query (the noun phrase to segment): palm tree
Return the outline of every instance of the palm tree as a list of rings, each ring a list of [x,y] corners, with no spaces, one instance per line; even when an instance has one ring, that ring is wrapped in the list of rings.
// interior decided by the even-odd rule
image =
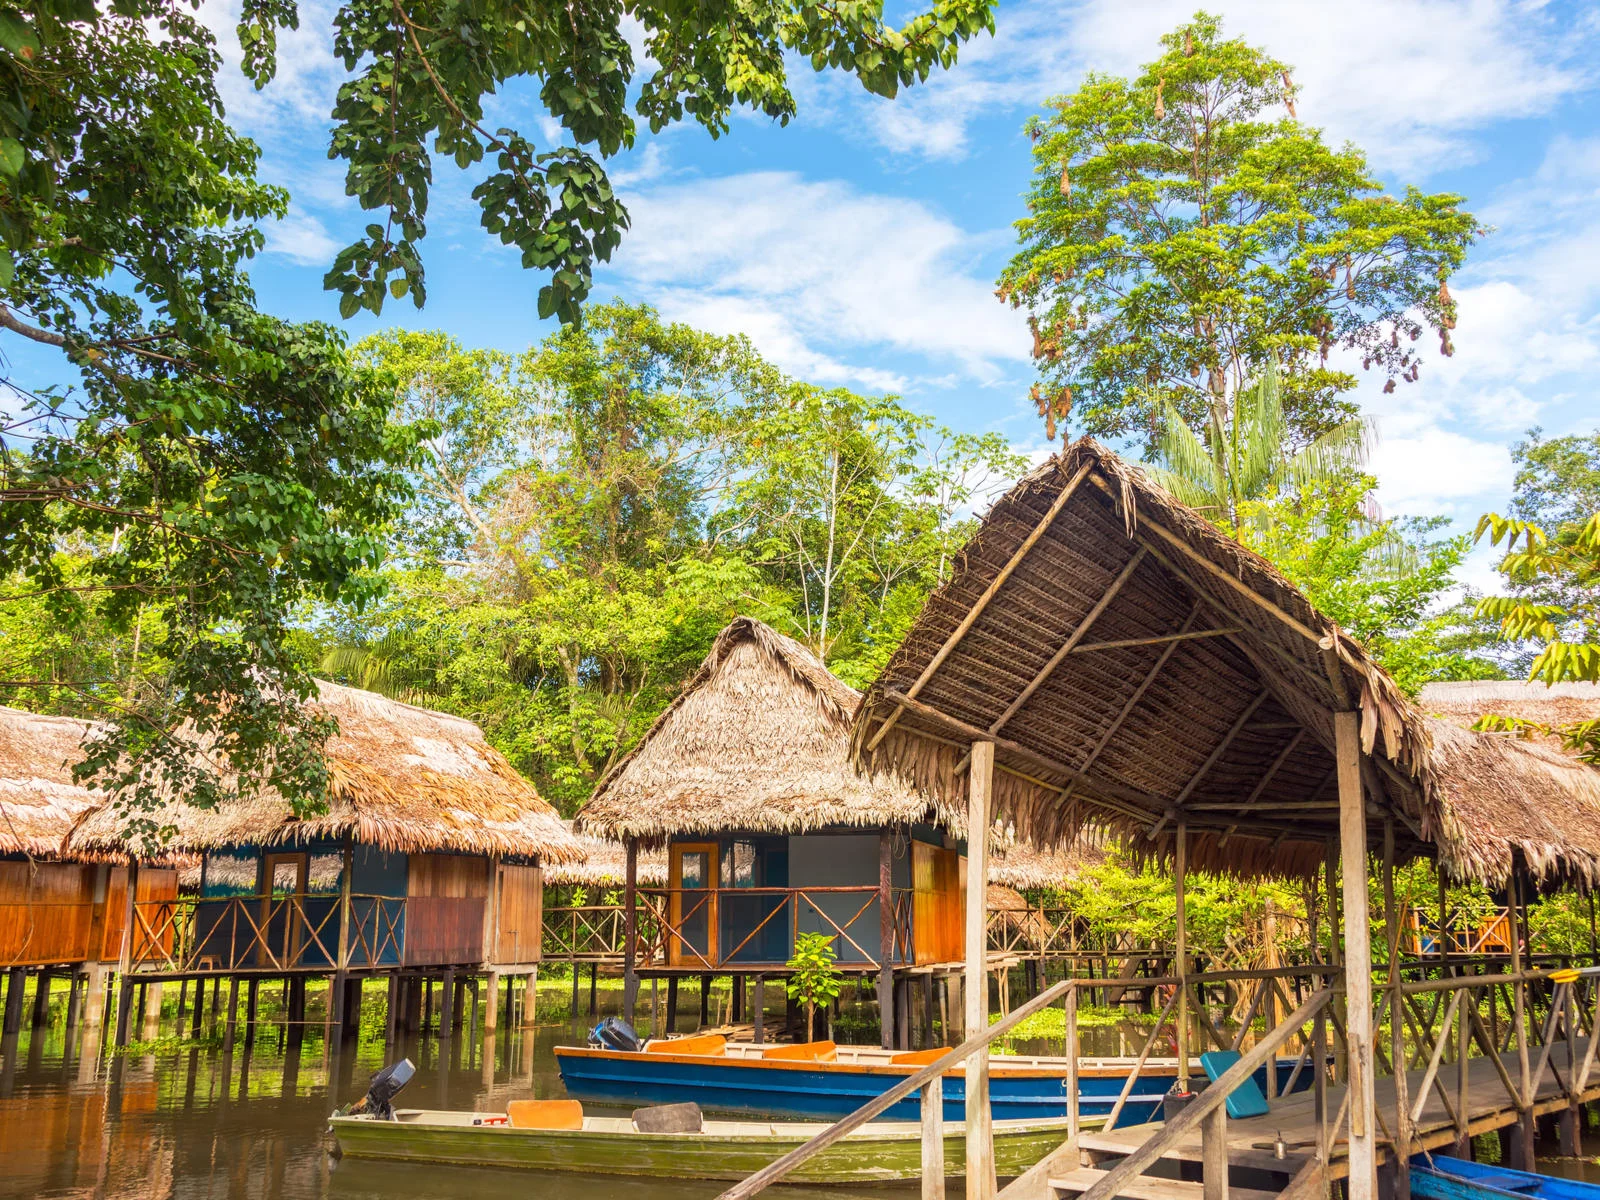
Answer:
[[[1165,405],[1164,428],[1157,441],[1158,465],[1149,469],[1154,478],[1180,501],[1201,511],[1238,540],[1248,542],[1252,528],[1261,528],[1269,518],[1261,502],[1282,498],[1301,489],[1345,481],[1365,467],[1376,433],[1369,418],[1349,417],[1300,449],[1289,450],[1289,428],[1283,412],[1277,359],[1269,357],[1264,372],[1249,381],[1233,396],[1232,417],[1225,428],[1215,409],[1201,440],[1171,405]],[[1408,572],[1415,554],[1396,533],[1385,536],[1386,568],[1399,575]],[[1370,503],[1356,524],[1363,533],[1388,530],[1375,505]]]

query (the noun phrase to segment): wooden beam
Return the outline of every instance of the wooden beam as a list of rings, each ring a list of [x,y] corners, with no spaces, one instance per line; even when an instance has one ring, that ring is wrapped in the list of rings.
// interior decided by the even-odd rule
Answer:
[[[1020,545],[907,690],[907,695],[914,699],[984,611],[998,591],[1053,523],[1092,468],[1092,461],[1086,461],[1058,495],[1044,515]],[[898,714],[891,714],[868,744],[868,751],[875,749],[895,723]]]
[[[968,842],[965,949],[965,1032],[969,1039],[988,1030],[987,922],[986,905],[988,843],[995,743],[980,740],[973,744],[969,769]],[[987,1045],[967,1058],[965,1065],[965,1093],[966,1193],[968,1200],[993,1200],[996,1191],[989,1099],[989,1053]]]
[[[896,690],[887,690],[882,696],[918,717],[940,726],[958,737],[965,737],[975,741],[990,741],[998,748],[1034,764],[1041,769],[1059,775],[1088,789],[1103,792],[1113,798],[1144,806],[1151,815],[1166,810],[1166,802],[1133,788],[1092,777],[1006,738],[990,735],[988,731],[946,714],[935,708]]]
[[[1234,635],[1244,632],[1243,628],[1235,626],[1155,636],[1124,639],[1092,643],[1082,643],[1073,648],[1071,653],[1078,654],[1128,647],[1138,647],[1163,644],[1173,642]]]
[[[1097,618],[1101,615],[1134,572],[1147,553],[1141,547],[1132,556],[1108,588],[1052,657],[989,728],[989,733],[996,733],[1028,700],[1079,642]]]
[[[1366,813],[1360,767],[1361,754],[1358,712],[1347,711],[1334,714],[1340,805],[1340,840],[1345,948],[1346,1016],[1349,1114],[1349,1200],[1374,1200],[1377,1195],[1373,1028]]]
[[[1244,583],[1229,574],[1209,559],[1193,549],[1186,540],[1142,513],[1134,516],[1135,529],[1149,529],[1199,567],[1205,572],[1303,636],[1320,644],[1323,634],[1316,632]],[[1091,482],[1107,493],[1120,510],[1120,503],[1109,483],[1097,473],[1090,476]]]
[[[624,1019],[632,1025],[637,988],[636,960],[637,954],[637,864],[638,838],[628,837],[625,842],[624,985]],[[579,966],[575,960],[572,965],[575,989]],[[574,1015],[576,1015],[576,989],[574,995]]]
[[[1175,970],[1178,977],[1177,992],[1177,1013],[1175,1017],[1177,1069],[1178,1074],[1177,1091],[1188,1094],[1190,1057],[1189,1049],[1187,925],[1186,916],[1186,878],[1188,866],[1187,825],[1179,822],[1176,832],[1174,871],[1176,936],[1175,945]]]
[[[1395,1200],[1410,1200],[1410,1159],[1413,1134],[1410,1121],[1405,1036],[1402,1014],[1405,997],[1401,986],[1400,955],[1401,925],[1394,884],[1395,856],[1394,824],[1392,820],[1385,820],[1383,839],[1383,885],[1391,1033],[1390,1055],[1393,1072],[1397,1126],[1393,1159],[1395,1170]],[[1493,1060],[1499,1062],[1498,1053]]]
[[[1250,807],[1257,800],[1281,767],[1303,739],[1307,731],[1301,726],[1289,741],[1274,759],[1244,802],[1244,807]]]
[[[878,992],[880,1012],[880,1044],[883,1049],[891,1049],[894,1045],[893,972],[894,920],[892,887],[892,834],[887,827],[879,833],[879,871],[880,959],[878,975]],[[808,1029],[805,1041],[815,1035]]]

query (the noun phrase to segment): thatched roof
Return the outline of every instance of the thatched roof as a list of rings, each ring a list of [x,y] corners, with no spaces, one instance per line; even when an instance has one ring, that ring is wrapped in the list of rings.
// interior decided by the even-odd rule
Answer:
[[[636,746],[608,772],[578,816],[577,828],[612,840],[634,837],[656,842],[673,835],[728,832],[797,833],[832,826],[873,827],[930,820],[950,822],[951,815],[885,771],[867,779],[852,769],[847,749],[860,694],[832,675],[810,651],[755,619],[738,618],[719,634],[706,660]]]
[[[556,812],[467,719],[409,705],[368,692],[320,681],[318,706],[338,721],[339,731],[327,746],[331,780],[327,812],[297,821],[286,802],[271,791],[205,811],[174,800],[154,817],[177,830],[170,847],[183,853],[238,845],[299,843],[351,834],[360,842],[399,852],[451,850],[490,855],[538,855],[545,864],[582,859],[583,851]],[[121,819],[112,805],[104,805],[81,821],[68,846],[109,852],[122,848]]]
[[[987,873],[991,890],[996,886],[1020,890],[1065,886],[1084,870],[1103,864],[1107,851],[1088,837],[1081,837],[1068,844],[1050,849],[1042,849],[1012,838],[999,841],[991,848]]]
[[[1503,680],[1437,682],[1424,685],[1417,702],[1423,710],[1468,728],[1483,715],[1497,715],[1552,725],[1561,725],[1600,719],[1600,684],[1572,682],[1550,685],[1538,682]]]
[[[1233,873],[1311,875],[1338,834],[1334,713],[1359,712],[1363,780],[1375,842],[1390,816],[1404,853],[1436,851],[1458,877],[1502,879],[1510,858],[1492,850],[1492,831],[1479,822],[1553,779],[1528,748],[1510,745],[1490,778],[1469,773],[1478,734],[1436,750],[1433,725],[1376,664],[1276,569],[1092,440],[1083,439],[1024,478],[995,504],[863,702],[852,745],[862,768],[911,780],[948,808],[965,807],[967,746],[982,738],[996,746],[994,802],[1024,840],[1047,845],[1068,841],[1086,826],[1106,830],[1136,854],[1170,858],[1179,821],[1186,825],[1192,867]],[[1593,859],[1576,852],[1542,860],[1584,875]],[[1563,778],[1563,802],[1588,794],[1582,777]]]
[[[622,887],[626,881],[626,850],[622,843],[595,836],[574,832],[587,857],[580,861],[549,865],[543,871],[543,882],[548,885],[571,885],[587,887]],[[642,886],[665,886],[668,878],[667,854],[664,849],[640,848],[636,868],[636,882]],[[573,823],[566,822],[570,830]]]
[[[71,767],[82,757],[82,743],[92,727],[88,722],[67,717],[47,716],[0,706],[0,853],[22,853],[42,857],[56,856],[74,822],[105,797],[73,781]]]

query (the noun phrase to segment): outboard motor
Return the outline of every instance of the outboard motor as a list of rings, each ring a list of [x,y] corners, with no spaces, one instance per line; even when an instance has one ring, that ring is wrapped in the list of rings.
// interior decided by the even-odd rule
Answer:
[[[367,1094],[348,1109],[350,1114],[365,1113],[382,1120],[394,1120],[392,1100],[412,1079],[417,1069],[408,1058],[379,1070],[370,1078]]]
[[[637,1052],[643,1049],[643,1041],[632,1027],[625,1021],[616,1017],[607,1017],[591,1030],[588,1039],[590,1047],[628,1052]]]

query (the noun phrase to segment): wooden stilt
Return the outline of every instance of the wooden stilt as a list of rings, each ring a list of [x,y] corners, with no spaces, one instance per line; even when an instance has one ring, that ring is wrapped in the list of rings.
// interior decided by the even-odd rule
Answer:
[[[43,1028],[48,1024],[50,998],[53,986],[53,975],[47,970],[41,969],[36,973],[35,996],[30,1026],[35,1030]]]
[[[756,1044],[763,1044],[765,1040],[764,1017],[764,975],[756,973],[753,978],[752,1016],[753,1026],[753,1039]],[[671,1016],[675,1011],[674,989],[677,979],[673,979],[669,985],[669,1025],[671,1021]]]
[[[1385,819],[1383,849],[1383,884],[1391,1032],[1390,1055],[1393,1068],[1397,1128],[1392,1131],[1398,1143],[1391,1167],[1392,1191],[1396,1200],[1410,1200],[1410,1162],[1412,1137],[1405,1042],[1405,1027],[1402,1012],[1405,1001],[1400,965],[1401,924],[1394,888],[1395,840],[1393,819]]]
[[[638,842],[636,838],[627,838],[625,843],[624,934],[624,982],[623,1019],[631,1024],[634,1019],[634,1010],[637,986],[637,860]],[[593,992],[591,987],[591,1014],[594,1010]]]
[[[699,1027],[703,1028],[710,1023],[709,1008],[713,977],[709,975],[701,974],[700,979],[700,991],[699,1000],[700,1004]]]
[[[483,1028],[485,1033],[494,1033],[498,1027],[500,999],[500,973],[491,969],[487,976],[486,989],[486,1003],[483,1009]]]
[[[668,978],[667,990],[666,1013],[666,1030],[669,1037],[677,1032],[678,996],[680,981],[679,976],[672,976]],[[758,1036],[760,1031],[758,1026]]]
[[[921,1200],[946,1200],[945,1174],[942,1079],[935,1077],[923,1086],[921,1097],[921,1139],[922,1161]]]
[[[1511,1166],[1520,1170],[1535,1171],[1535,1132],[1532,1109],[1533,1091],[1527,1036],[1527,981],[1511,983],[1515,1035],[1518,1059],[1519,1118],[1512,1140]],[[1522,916],[1522,872],[1514,870],[1511,881],[1511,973],[1516,976],[1523,970],[1524,940],[1526,926]]]
[[[590,1018],[597,1016],[598,1011],[597,992],[598,962],[590,964],[588,1011]]]
[[[255,1028],[258,1011],[259,985],[259,979],[252,976],[248,985],[244,1039],[245,1046],[247,1050],[254,1045]]]
[[[236,974],[229,978],[229,995],[225,1017],[225,1028],[223,1048],[225,1052],[230,1052],[234,1049],[238,1002],[239,978]]]
[[[968,812],[969,829],[965,945],[965,1028],[968,1038],[988,1029],[986,890],[990,804],[994,766],[994,742],[974,742],[970,752]],[[986,1046],[968,1057],[965,1064],[965,1092],[966,1200],[994,1200],[996,1188],[989,1095],[989,1052]]]
[[[880,1017],[880,1041],[882,1049],[895,1045],[894,1005],[885,1002],[885,997],[892,997],[894,993],[893,969],[894,925],[892,886],[892,831],[886,828],[879,834],[879,898],[880,933],[878,982]]]
[[[65,1017],[65,1030],[68,1041],[68,1049],[70,1052],[71,1037],[78,1023],[81,1011],[81,1000],[83,980],[78,971],[74,969],[68,973],[67,978],[69,985]]]

